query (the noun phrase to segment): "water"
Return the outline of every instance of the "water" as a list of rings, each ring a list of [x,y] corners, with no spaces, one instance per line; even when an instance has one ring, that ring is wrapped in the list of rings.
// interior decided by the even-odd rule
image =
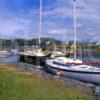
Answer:
[[[19,61],[19,56],[17,55],[11,55],[4,57],[0,57],[0,62],[3,63],[4,63],[17,64]]]
[[[12,64],[16,63],[15,64],[18,63],[19,63],[19,56],[17,55],[9,55],[11,56],[1,57],[0,58],[0,62],[7,63],[14,63]],[[89,58],[87,58],[85,58],[85,61],[88,61],[88,60],[89,59],[89,61],[91,61],[96,62],[100,62],[100,52],[96,52],[93,54],[94,55]]]
[[[94,61],[100,62],[100,51],[96,52],[92,51],[94,52],[91,52],[91,60]]]

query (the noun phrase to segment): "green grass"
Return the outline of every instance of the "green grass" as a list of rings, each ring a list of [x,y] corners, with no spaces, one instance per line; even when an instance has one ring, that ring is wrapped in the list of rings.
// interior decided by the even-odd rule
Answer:
[[[31,73],[25,72],[24,71],[13,67],[13,65],[0,64],[0,100],[90,100],[92,99],[91,96],[89,96],[83,93],[81,88],[80,86],[73,88],[69,87],[65,87],[63,83],[55,80],[45,80],[40,77],[36,76],[36,75]]]

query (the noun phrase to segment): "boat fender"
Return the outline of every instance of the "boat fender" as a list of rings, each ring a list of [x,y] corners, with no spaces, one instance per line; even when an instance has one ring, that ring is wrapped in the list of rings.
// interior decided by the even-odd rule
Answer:
[[[56,74],[57,76],[61,76],[65,74],[64,73],[60,71],[57,71]]]

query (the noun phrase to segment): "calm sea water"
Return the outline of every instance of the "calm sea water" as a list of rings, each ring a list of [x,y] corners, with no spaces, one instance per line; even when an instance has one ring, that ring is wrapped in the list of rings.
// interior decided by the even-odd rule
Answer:
[[[19,56],[17,55],[9,55],[11,56],[4,57],[0,57],[0,62],[9,63],[15,63],[15,64],[19,62]],[[93,62],[97,61],[95,62],[100,62],[100,52],[93,52],[92,56],[88,57],[90,58],[85,58],[84,62],[85,61],[95,61]]]
[[[9,55],[11,56],[1,57],[0,58],[0,62],[6,63],[17,64],[19,61],[19,56],[15,55]]]

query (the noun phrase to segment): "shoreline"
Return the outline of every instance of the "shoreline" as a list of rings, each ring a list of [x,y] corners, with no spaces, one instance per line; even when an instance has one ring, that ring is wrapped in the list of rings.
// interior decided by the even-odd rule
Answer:
[[[2,92],[6,92],[7,93],[4,95],[0,94],[0,96],[2,99],[3,100],[8,100],[8,97],[10,100],[14,100],[11,98],[15,97],[17,98],[19,94],[21,99],[22,100],[28,100],[30,99],[26,99],[23,97],[30,98],[30,93],[31,95],[32,93],[31,98],[35,98],[35,100],[62,100],[60,99],[64,100],[69,99],[69,100],[73,100],[74,97],[74,100],[77,100],[78,97],[83,100],[84,97],[84,100],[91,100],[91,96],[90,95],[85,93],[80,85],[75,85],[72,87],[69,85],[68,84],[66,80],[66,84],[62,79],[62,81],[58,78],[52,78],[50,75],[49,79],[47,76],[43,78],[43,76],[36,74],[33,72],[31,73],[27,71],[22,69],[21,67],[21,69],[18,67],[11,64],[9,65],[10,64],[6,64],[2,63],[4,64],[0,64],[0,72],[1,70],[0,77],[0,81],[1,81],[6,84],[3,85],[1,82],[1,85],[0,90],[1,88]],[[11,88],[11,90],[7,89],[8,90],[4,90],[2,89],[4,85],[6,86],[7,84],[7,88]],[[7,97],[7,99],[3,99],[5,98],[6,95]],[[11,93],[10,94],[10,96],[6,94]],[[13,93],[16,93],[16,95],[13,95]],[[20,94],[21,92],[23,93],[22,95]],[[27,94],[26,96],[26,92],[27,90]],[[10,91],[13,90],[13,92]],[[42,96],[43,98],[40,97]],[[8,79],[9,77],[9,81]],[[18,88],[19,87],[21,88]],[[41,91],[42,90],[44,91]]]

